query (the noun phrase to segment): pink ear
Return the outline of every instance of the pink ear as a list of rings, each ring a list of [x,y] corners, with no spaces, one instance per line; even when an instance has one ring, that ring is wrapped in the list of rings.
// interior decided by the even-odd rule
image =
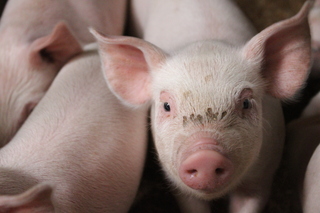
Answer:
[[[150,71],[160,65],[166,58],[165,54],[158,48],[147,42],[137,38],[121,36],[104,36],[91,29],[91,33],[95,36],[99,44],[101,58],[105,76],[109,86],[116,96],[128,103],[134,105],[140,105],[145,103],[151,99],[151,92],[150,88],[151,84],[151,75]]]
[[[315,74],[319,75],[318,72],[319,72],[320,64],[320,1],[316,1],[314,6],[310,12],[309,17],[309,22],[311,34],[312,41],[311,45],[313,50],[313,69],[311,74]]]
[[[56,25],[51,34],[37,39],[31,44],[30,49],[30,57],[31,63],[36,64],[34,65],[40,64],[44,61],[55,64],[59,69],[71,58],[82,51],[82,49],[79,43],[69,30],[64,22],[61,22]]]
[[[276,97],[282,99],[292,98],[303,85],[308,76],[311,60],[310,33],[307,16],[313,3],[312,1],[307,1],[298,14],[291,18],[274,24],[264,30],[251,39],[244,47],[243,52],[247,59],[263,63],[262,68],[262,74],[266,79],[268,83],[268,87],[267,92]]]
[[[50,186],[46,184],[38,184],[25,192],[17,195],[0,195],[0,212],[9,212],[13,213],[24,212],[54,212],[54,208],[50,198],[51,196],[52,190],[51,186]]]

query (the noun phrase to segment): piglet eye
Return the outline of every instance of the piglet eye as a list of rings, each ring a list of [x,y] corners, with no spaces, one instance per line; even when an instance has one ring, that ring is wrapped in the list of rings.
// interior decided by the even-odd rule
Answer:
[[[170,105],[167,101],[166,103],[165,101],[164,106],[165,111],[170,112]]]
[[[243,102],[243,104],[242,108],[245,109],[250,109],[252,106],[251,101],[249,99],[245,99]]]

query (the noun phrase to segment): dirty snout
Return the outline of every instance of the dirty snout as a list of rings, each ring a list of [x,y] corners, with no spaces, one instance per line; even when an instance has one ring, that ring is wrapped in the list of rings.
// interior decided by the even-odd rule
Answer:
[[[208,137],[201,137],[201,133],[197,133],[200,135],[200,139],[196,137],[189,143],[196,144],[186,149],[182,155],[181,162],[179,169],[179,175],[182,181],[189,187],[196,190],[200,190],[204,192],[211,193],[217,190],[225,185],[233,174],[234,166],[230,159],[227,158],[223,153],[223,149],[218,143],[215,139]],[[218,113],[213,113],[212,108],[208,108],[205,115],[196,115],[196,116],[192,114],[189,118],[185,116],[183,118],[183,126],[186,127],[190,122],[195,123],[202,123],[200,124],[208,123],[223,119],[228,112]]]

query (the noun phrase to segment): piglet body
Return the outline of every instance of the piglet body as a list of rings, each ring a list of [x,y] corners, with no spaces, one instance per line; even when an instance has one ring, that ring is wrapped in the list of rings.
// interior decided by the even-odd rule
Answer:
[[[89,51],[79,56],[67,64],[58,75],[48,92],[10,143],[0,150],[0,212],[19,212],[29,210],[33,212],[113,212],[127,212],[134,199],[140,180],[143,167],[146,145],[146,107],[133,110],[121,104],[108,89],[102,74],[100,61],[96,51]]]
[[[49,0],[9,0],[1,17],[0,30],[0,143],[0,147],[6,144],[20,127],[32,110],[42,97],[61,68],[68,60],[81,52],[81,45],[91,43],[94,39],[87,29],[90,26],[97,28],[103,32],[116,35],[120,35],[123,30],[126,4],[124,0],[88,1],[64,0],[53,1]]]
[[[320,93],[312,98],[310,102],[304,110],[299,118],[290,123],[287,128],[287,142],[289,148],[287,152],[288,175],[291,177],[292,187],[297,192],[295,197],[296,201],[304,213],[314,213],[319,211],[320,206],[318,200],[320,197],[319,189],[320,183],[319,179],[320,147],[319,149],[320,113],[319,109],[320,103]]]
[[[93,31],[98,41],[106,78],[109,86],[116,96],[130,105],[140,105],[150,101],[152,105],[151,118],[154,141],[163,170],[177,191],[177,196],[182,212],[210,212],[208,201],[230,193],[230,212],[256,213],[262,210],[268,198],[273,176],[281,158],[284,136],[284,124],[280,100],[292,98],[302,86],[307,76],[310,63],[310,38],[307,17],[312,2],[308,1],[299,14],[292,18],[275,24],[251,38],[254,33],[251,26],[232,1],[190,1],[186,4],[178,1],[166,1],[165,5],[152,1],[135,0],[131,6],[135,12],[132,16],[134,32],[145,40],[128,37],[107,37]],[[158,15],[155,8],[159,9]]]
[[[143,39],[157,46],[166,51],[173,51],[193,42],[201,40],[212,39],[221,40],[236,45],[245,43],[256,33],[253,27],[234,2],[229,0],[224,1],[216,0],[193,0],[181,1],[159,0],[150,1],[146,0],[132,0],[130,6],[131,9],[129,27],[129,34]]]
[[[320,153],[320,146],[318,145],[312,155],[306,169],[304,180],[303,184],[302,199],[303,212],[310,213],[315,213],[319,210],[320,206],[318,200],[320,196],[319,195],[320,182],[319,181],[320,175],[319,171]],[[319,132],[320,126],[320,121],[318,121],[317,126],[315,126]],[[313,136],[318,138],[319,134],[313,134]],[[319,145],[319,139],[318,141],[317,139],[318,143]]]
[[[320,206],[318,201],[320,197],[319,189],[320,185],[319,179],[320,173],[319,174],[320,152],[319,144],[320,120],[320,93],[317,93],[311,100],[302,112],[300,117],[288,124],[287,131],[287,139],[288,149],[285,157],[288,169],[287,173],[290,178],[290,186],[292,191],[296,192],[291,200],[292,200],[302,212],[309,213],[314,213],[319,211]],[[320,47],[320,1],[316,0],[314,6],[310,11],[309,18],[311,37],[311,41],[313,61],[312,68],[310,75],[310,80],[315,80],[319,79],[320,59],[319,49]]]

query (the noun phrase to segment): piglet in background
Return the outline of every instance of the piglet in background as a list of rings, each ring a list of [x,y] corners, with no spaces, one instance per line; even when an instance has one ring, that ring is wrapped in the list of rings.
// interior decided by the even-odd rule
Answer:
[[[306,168],[305,170],[302,188],[302,202],[303,212],[308,213],[315,213],[319,211],[320,207],[319,201],[320,195],[320,167],[319,169],[320,161],[320,150],[319,146],[320,138],[320,93],[318,93],[310,102],[304,110],[300,119],[293,124],[291,124],[291,132],[290,136],[294,141],[291,143],[296,143],[301,146],[296,151],[303,154],[303,157],[300,153],[300,161],[295,163],[300,166],[302,161],[302,168]],[[306,166],[305,162],[308,162],[307,167]]]
[[[249,40],[251,25],[242,21],[246,20],[232,1],[189,1],[185,2],[167,1],[153,1],[141,8],[148,14],[142,19],[150,28],[142,29],[141,36],[151,42],[157,43],[158,47],[141,39],[130,37],[105,36],[93,31],[98,41],[105,75],[109,86],[116,96],[130,105],[137,106],[150,102],[152,106],[151,117],[153,137],[158,154],[159,160],[166,175],[176,192],[177,198],[182,212],[210,212],[209,201],[230,193],[230,212],[256,213],[262,210],[268,198],[274,174],[281,158],[285,132],[280,100],[292,99],[304,83],[308,75],[311,54],[309,29],[307,17],[313,1],[308,1],[296,16],[272,25]],[[190,25],[189,18],[196,23],[190,27],[182,28]],[[155,15],[155,9],[164,13]],[[234,14],[237,19],[229,18]],[[210,21],[217,24],[207,25]],[[178,13],[181,17],[172,16]]]
[[[319,178],[320,173],[319,172],[320,155],[318,146],[320,141],[319,139],[320,135],[320,94],[316,88],[319,88],[320,72],[319,54],[320,42],[320,1],[316,0],[314,6],[310,11],[309,16],[309,20],[311,36],[311,43],[313,55],[313,62],[309,80],[309,93],[305,92],[308,95],[316,94],[308,104],[308,99],[304,104],[306,105],[303,109],[298,118],[288,123],[286,130],[286,149],[284,153],[284,166],[285,182],[284,186],[289,193],[287,197],[290,201],[291,209],[292,212],[314,213],[319,212],[320,206],[318,201],[320,197],[319,189],[320,185]]]
[[[59,73],[47,93],[37,106],[13,139],[0,150],[0,212],[53,212],[66,213],[70,212],[111,213],[124,213],[128,211],[135,197],[141,179],[146,149],[147,107],[132,109],[125,106],[110,92],[103,77],[99,56],[96,50],[89,50],[68,63]]]
[[[304,110],[299,118],[289,123],[287,127],[287,149],[284,156],[287,173],[287,184],[290,190],[293,191],[291,200],[297,212],[312,213],[319,212],[320,207],[319,203],[320,195],[319,187],[320,189],[320,150],[319,145],[320,139],[320,93],[318,93],[310,102]]]
[[[302,198],[303,213],[315,213],[319,212],[320,206],[319,202],[320,194],[320,167],[319,169],[320,161],[320,146],[317,146],[317,147],[312,156],[308,164],[305,175],[304,180]],[[313,127],[317,130],[313,132],[318,134],[313,135],[315,138],[319,139],[320,121],[318,118],[317,124]],[[319,144],[319,140],[318,140],[318,144]],[[318,117],[319,119],[319,114]]]
[[[80,2],[76,0],[61,0],[57,1],[47,0],[9,0],[2,14],[0,26],[0,148],[6,144],[14,135],[28,116],[34,107],[43,96],[54,78],[60,69],[68,60],[81,52],[81,45],[94,42],[94,39],[87,29],[90,25],[105,33],[116,35],[122,34],[124,25],[126,6],[126,0],[116,0],[94,1],[87,0]]]

